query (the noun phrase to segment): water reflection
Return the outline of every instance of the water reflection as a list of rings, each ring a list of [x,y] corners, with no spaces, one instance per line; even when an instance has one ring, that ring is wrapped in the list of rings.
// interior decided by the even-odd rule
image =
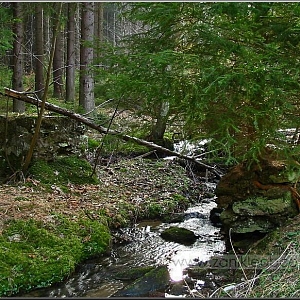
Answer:
[[[171,280],[175,282],[179,282],[185,278],[184,271],[186,267],[206,261],[213,255],[224,251],[225,247],[224,243],[221,239],[219,232],[219,228],[212,226],[209,219],[209,213],[212,208],[216,206],[213,198],[204,203],[190,208],[186,212],[187,217],[185,221],[180,223],[162,223],[158,221],[145,222],[138,224],[135,228],[127,229],[128,233],[133,237],[133,242],[126,245],[119,246],[114,249],[110,257],[103,258],[86,263],[82,265],[76,274],[63,283],[46,289],[42,289],[22,296],[53,297],[110,297],[120,289],[124,287],[127,283],[116,279],[116,274],[121,271],[131,270],[132,268],[144,266],[167,265],[168,267]],[[161,231],[171,226],[179,226],[193,231],[199,238],[193,245],[189,246],[163,240],[160,236]]]

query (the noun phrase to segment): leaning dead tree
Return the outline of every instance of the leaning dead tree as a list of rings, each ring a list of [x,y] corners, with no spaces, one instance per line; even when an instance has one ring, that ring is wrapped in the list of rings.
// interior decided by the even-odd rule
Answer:
[[[151,142],[146,141],[142,139],[128,135],[118,131],[110,129],[94,123],[89,119],[81,115],[55,105],[45,102],[45,109],[68,117],[72,119],[76,120],[101,133],[106,134],[114,135],[126,141],[132,141],[136,143],[147,147],[150,149],[156,150],[164,153],[168,155],[175,156],[182,159],[190,161],[194,163],[199,166],[209,169],[217,175],[220,176],[220,175],[213,166],[208,165],[202,162],[191,156],[184,155],[175,151],[166,148]],[[4,95],[14,99],[20,100],[29,103],[38,107],[41,107],[42,101],[37,98],[30,96],[26,93],[16,91],[5,87],[5,91]]]

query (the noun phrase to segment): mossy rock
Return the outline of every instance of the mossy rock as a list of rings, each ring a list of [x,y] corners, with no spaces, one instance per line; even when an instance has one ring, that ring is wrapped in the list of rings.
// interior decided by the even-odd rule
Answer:
[[[165,230],[161,233],[161,237],[167,241],[175,242],[187,245],[193,244],[198,238],[193,232],[187,229],[175,226],[172,226]]]
[[[156,268],[153,266],[147,266],[145,267],[139,267],[133,268],[129,270],[125,270],[117,273],[117,274],[113,276],[115,280],[130,281],[135,280],[142,277],[143,276],[147,273]]]
[[[225,226],[228,225],[232,224],[234,222],[238,219],[238,216],[233,212],[232,208],[228,208],[220,213],[220,220]]]
[[[289,215],[294,216],[298,213],[295,206],[290,191],[285,191],[282,197],[275,199],[269,199],[265,197],[256,197],[250,198],[244,201],[238,202],[233,203],[232,208],[233,212],[238,215],[243,216],[262,216],[279,215],[277,214],[284,215]]]
[[[265,233],[269,232],[274,229],[276,225],[268,219],[254,218],[246,218],[244,219],[239,219],[232,224],[231,225],[232,233],[235,234],[245,234],[258,232],[261,233]]]
[[[124,289],[116,293],[114,296],[121,297],[145,297],[149,296],[153,293],[158,292],[165,292],[168,286],[170,279],[169,272],[167,266],[158,266],[148,272],[143,276],[124,288]]]

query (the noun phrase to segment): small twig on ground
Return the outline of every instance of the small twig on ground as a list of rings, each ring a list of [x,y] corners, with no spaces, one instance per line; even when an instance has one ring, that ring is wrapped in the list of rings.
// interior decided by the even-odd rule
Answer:
[[[157,151],[155,150],[148,152],[138,156],[134,157],[134,159],[137,159],[146,157],[155,153]]]

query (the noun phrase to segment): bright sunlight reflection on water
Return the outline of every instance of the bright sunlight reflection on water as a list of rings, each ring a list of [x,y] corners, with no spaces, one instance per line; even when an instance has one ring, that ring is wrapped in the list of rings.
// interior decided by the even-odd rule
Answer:
[[[169,271],[170,277],[173,281],[177,282],[183,280],[184,278],[184,269],[185,269],[189,266],[197,264],[198,260],[203,262],[209,260],[209,259],[211,255],[207,254],[203,254],[198,250],[200,249],[189,249],[191,250],[183,251],[178,251],[174,256],[169,264]]]

